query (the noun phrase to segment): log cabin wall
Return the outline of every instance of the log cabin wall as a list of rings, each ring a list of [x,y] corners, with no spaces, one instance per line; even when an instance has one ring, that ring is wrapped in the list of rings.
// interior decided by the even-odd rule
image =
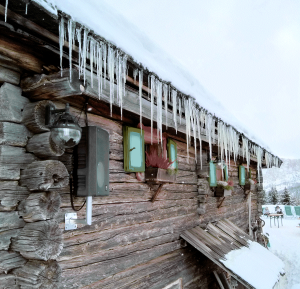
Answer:
[[[176,183],[164,185],[154,204],[150,201],[157,187],[136,179],[135,173],[125,173],[123,169],[123,143],[122,126],[127,123],[88,112],[88,125],[98,125],[109,132],[110,144],[110,196],[93,198],[93,224],[89,226],[79,226],[76,230],[64,231],[64,213],[72,212],[67,176],[73,167],[72,151],[61,152],[51,145],[41,151],[39,144],[49,138],[47,130],[41,123],[38,114],[45,105],[44,101],[39,102],[30,100],[22,96],[22,91],[13,77],[9,84],[7,77],[1,81],[0,157],[1,164],[0,173],[0,214],[1,218],[0,231],[0,275],[1,285],[5,288],[32,288],[41,286],[46,275],[48,288],[162,288],[182,277],[183,288],[217,288],[212,272],[220,269],[203,255],[179,238],[180,232],[198,225],[204,225],[226,217],[246,231],[248,227],[248,218],[247,195],[236,185],[232,196],[226,198],[220,207],[221,198],[214,197],[208,186],[207,173],[206,151],[203,151],[203,170],[195,161],[192,146],[188,159],[185,141],[176,140],[178,151],[178,173]],[[57,170],[62,179],[58,185],[52,180],[45,181],[39,174],[48,171],[52,177]],[[232,162],[228,176],[238,183],[237,166]],[[254,191],[251,201],[252,215],[257,214],[257,199]],[[76,115],[80,114],[80,109],[72,105],[71,114]],[[76,198],[74,206],[81,206],[83,198]],[[85,208],[78,213],[78,219],[83,219],[85,214]],[[65,103],[53,101],[57,108],[62,108]],[[85,125],[83,114],[79,119],[81,127]],[[33,122],[31,115],[38,115]],[[29,243],[36,244],[30,248]],[[251,172],[255,172],[254,165]]]

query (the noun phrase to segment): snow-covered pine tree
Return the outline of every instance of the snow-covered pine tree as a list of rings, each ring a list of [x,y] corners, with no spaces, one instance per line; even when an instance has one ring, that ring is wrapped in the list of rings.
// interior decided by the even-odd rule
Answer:
[[[269,193],[269,197],[268,202],[271,204],[275,205],[279,202],[279,198],[278,193],[276,187],[272,187],[271,191]]]
[[[259,199],[261,204],[264,205],[268,204],[268,196],[266,192],[264,191],[266,190],[263,190],[259,192]]]
[[[281,204],[286,205],[291,205],[291,196],[289,192],[286,187],[285,187],[284,191],[281,196],[280,201]]]

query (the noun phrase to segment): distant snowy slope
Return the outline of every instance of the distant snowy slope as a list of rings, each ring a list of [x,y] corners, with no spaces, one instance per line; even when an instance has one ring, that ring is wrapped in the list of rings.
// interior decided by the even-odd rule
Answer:
[[[300,191],[300,159],[282,159],[283,163],[280,168],[263,169],[263,185],[265,191],[269,191],[272,187],[276,187],[277,191],[283,191],[285,187],[292,193],[296,191]]]

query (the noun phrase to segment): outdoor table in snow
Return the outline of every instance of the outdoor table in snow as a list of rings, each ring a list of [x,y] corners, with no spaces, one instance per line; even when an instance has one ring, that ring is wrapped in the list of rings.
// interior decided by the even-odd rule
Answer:
[[[272,217],[274,220],[274,224],[276,227],[275,220],[276,218],[278,223],[278,229],[279,227],[279,217],[281,217],[281,225],[283,226],[282,220],[283,218],[283,214],[271,213],[273,214],[269,214],[268,216],[270,219],[270,227],[272,227],[271,224]]]

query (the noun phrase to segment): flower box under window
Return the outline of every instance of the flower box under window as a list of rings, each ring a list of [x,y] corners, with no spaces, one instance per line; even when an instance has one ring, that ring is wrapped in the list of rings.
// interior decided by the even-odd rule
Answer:
[[[231,196],[232,192],[232,190],[227,190],[221,187],[217,187],[219,186],[215,187],[214,196],[217,197],[222,197]]]
[[[173,173],[173,170],[161,169],[163,168],[146,167],[145,174],[145,179],[147,182],[158,183],[175,182],[176,180],[176,175],[177,174]]]

